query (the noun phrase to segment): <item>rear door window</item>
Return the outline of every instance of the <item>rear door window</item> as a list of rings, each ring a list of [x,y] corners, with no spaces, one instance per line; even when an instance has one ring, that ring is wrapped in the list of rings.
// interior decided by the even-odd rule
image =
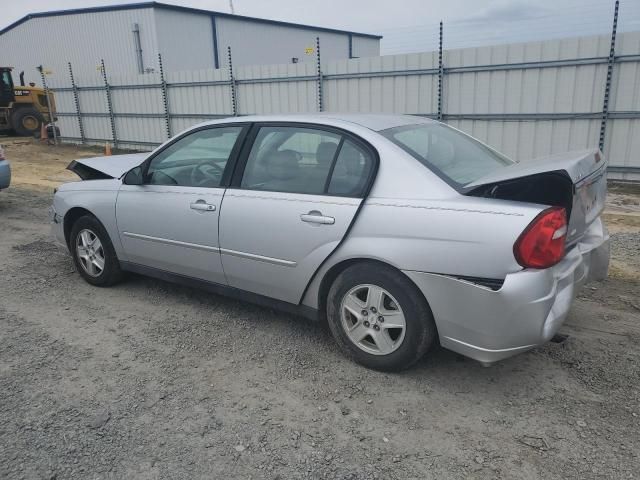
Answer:
[[[339,133],[306,126],[264,126],[259,130],[248,157],[240,186],[245,189],[321,195],[360,196],[366,187],[373,164],[372,156],[361,147]]]
[[[373,159],[367,151],[352,141],[347,139],[343,143],[339,151],[328,188],[328,194],[333,195],[356,197],[363,196],[374,165]]]

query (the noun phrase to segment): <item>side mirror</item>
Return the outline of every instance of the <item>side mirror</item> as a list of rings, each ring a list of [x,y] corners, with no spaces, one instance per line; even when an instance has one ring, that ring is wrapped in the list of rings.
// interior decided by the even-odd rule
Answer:
[[[144,182],[142,170],[142,166],[137,166],[129,171],[124,177],[123,183],[127,185],[142,185]]]

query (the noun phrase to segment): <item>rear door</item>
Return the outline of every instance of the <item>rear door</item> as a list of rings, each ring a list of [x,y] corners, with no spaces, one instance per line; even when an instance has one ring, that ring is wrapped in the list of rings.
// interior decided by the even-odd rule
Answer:
[[[361,140],[341,131],[322,126],[302,124],[255,124],[239,162],[232,186],[226,191],[220,221],[220,243],[223,266],[229,285],[242,289],[292,303],[298,303],[308,282],[323,260],[335,249],[346,233],[355,216],[374,175],[377,159],[375,151]]]
[[[230,174],[232,160],[248,127],[241,125],[230,125],[203,128],[190,132],[178,139],[154,156],[143,168],[143,185],[121,185],[116,204],[117,225],[121,241],[128,260],[132,263],[221,284],[226,283],[221,264],[218,241],[218,218],[224,191],[224,185]]]

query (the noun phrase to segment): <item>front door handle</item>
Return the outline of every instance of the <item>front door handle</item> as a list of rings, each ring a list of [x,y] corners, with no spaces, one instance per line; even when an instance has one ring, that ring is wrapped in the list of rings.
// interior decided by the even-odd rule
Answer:
[[[301,214],[300,217],[301,221],[308,223],[311,223],[325,225],[331,225],[335,224],[335,217],[326,216],[322,215],[322,213],[316,210],[312,210],[306,214]]]
[[[216,206],[212,204],[209,204],[205,202],[200,200],[190,204],[190,208],[194,210],[205,211],[214,211],[216,210]]]

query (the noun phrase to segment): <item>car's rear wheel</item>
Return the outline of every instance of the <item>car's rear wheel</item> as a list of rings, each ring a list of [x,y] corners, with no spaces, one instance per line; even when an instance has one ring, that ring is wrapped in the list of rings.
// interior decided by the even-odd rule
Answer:
[[[89,283],[96,286],[110,286],[121,280],[122,274],[117,256],[107,233],[101,223],[94,216],[86,215],[81,217],[73,224],[70,235],[69,246],[77,269],[81,276]]]
[[[426,353],[436,339],[436,330],[431,311],[426,301],[415,285],[400,272],[390,267],[374,263],[360,263],[347,268],[337,277],[329,291],[327,302],[327,316],[330,329],[342,351],[357,362],[369,368],[387,371],[396,371],[410,367]]]

